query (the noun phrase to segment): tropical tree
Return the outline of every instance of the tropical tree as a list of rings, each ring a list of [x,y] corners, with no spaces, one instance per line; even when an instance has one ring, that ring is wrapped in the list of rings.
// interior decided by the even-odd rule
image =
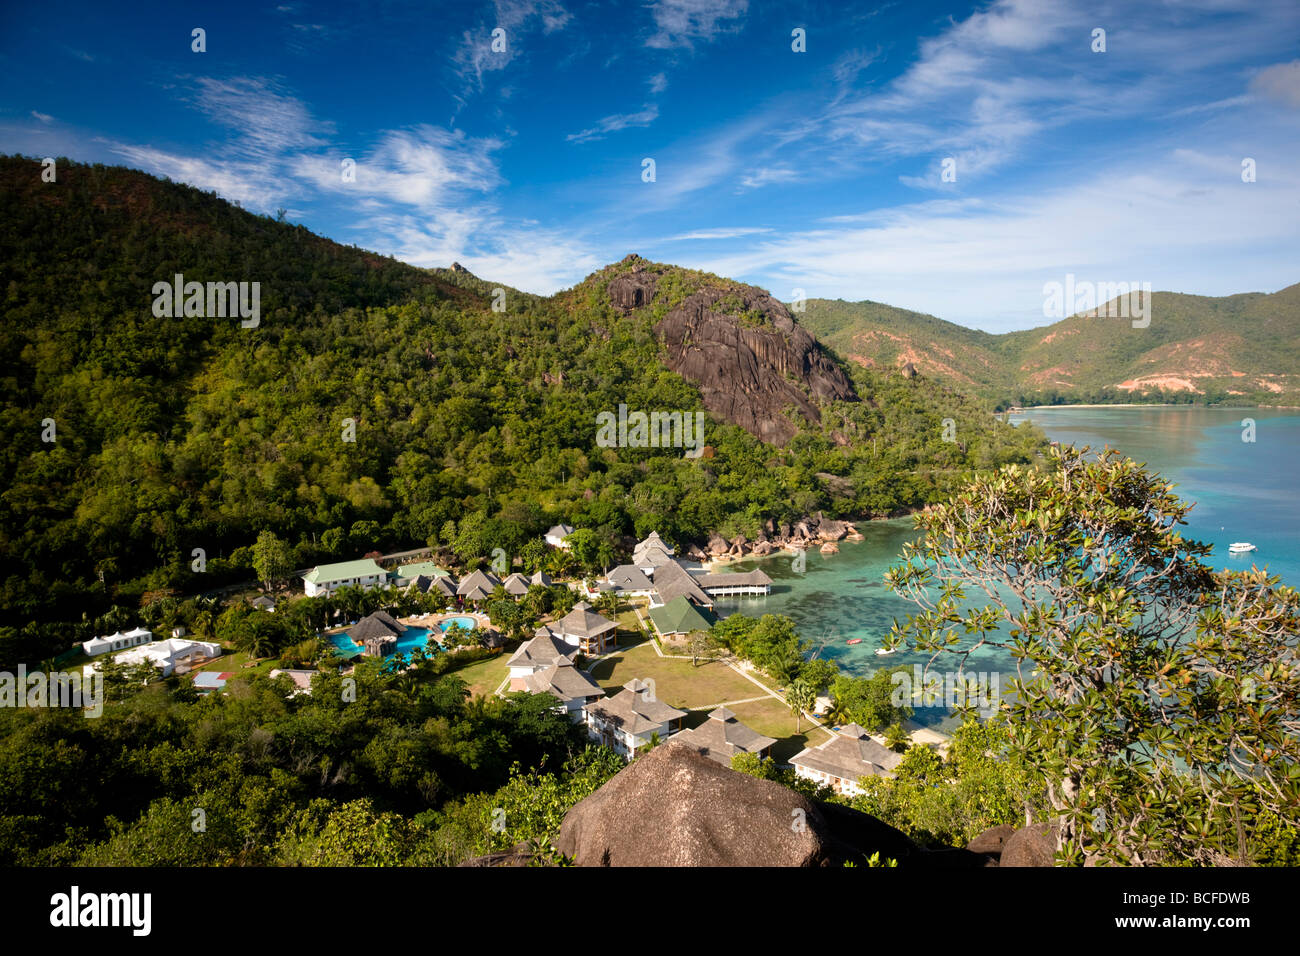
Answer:
[[[887,584],[922,608],[892,633],[923,651],[952,654],[961,665],[979,647],[1005,647],[1018,661],[1011,694],[1000,701],[1014,740],[1046,790],[1060,859],[1069,863],[1153,864],[1179,862],[1211,864],[1251,858],[1253,820],[1267,816],[1294,830],[1300,823],[1300,669],[1294,666],[1300,623],[1300,595],[1263,572],[1215,572],[1201,561],[1212,549],[1177,532],[1191,508],[1172,493],[1172,484],[1111,450],[1095,456],[1069,446],[1052,449],[1047,469],[1011,467],[976,477],[950,501],[921,511],[914,520],[923,537],[904,547],[904,563],[887,573]],[[968,587],[988,597],[988,603],[962,611]]]
[[[796,721],[796,733],[801,732],[801,721],[804,713],[813,709],[816,702],[816,693],[812,686],[802,679],[796,679],[789,687],[786,694],[786,701]]]
[[[884,736],[888,747],[898,753],[905,753],[910,747],[910,736],[900,722],[894,722],[884,729]]]
[[[269,530],[263,530],[259,535],[253,547],[253,567],[268,593],[272,588],[273,582],[286,577],[292,568],[289,546]]]

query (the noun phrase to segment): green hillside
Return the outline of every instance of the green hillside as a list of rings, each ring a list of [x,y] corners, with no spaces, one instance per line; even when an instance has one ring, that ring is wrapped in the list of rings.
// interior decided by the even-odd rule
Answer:
[[[94,631],[97,616],[114,604],[134,607],[166,592],[190,593],[253,577],[249,547],[263,529],[289,541],[295,568],[380,550],[445,545],[466,561],[520,548],[556,520],[594,530],[610,554],[630,535],[656,530],[674,542],[703,541],[710,531],[754,536],[765,519],[792,520],[819,510],[834,518],[896,513],[938,499],[970,468],[1031,458],[1040,436],[994,423],[985,408],[923,378],[855,368],[852,379],[859,401],[830,402],[783,447],[765,444],[740,427],[709,421],[706,438],[713,457],[685,458],[679,449],[597,447],[595,415],[624,403],[635,409],[702,409],[699,388],[662,365],[655,318],[695,289],[725,280],[664,266],[655,308],[628,313],[612,307],[605,292],[617,265],[550,299],[507,292],[505,312],[492,311],[491,284],[464,273],[417,269],[239,209],[208,193],[129,170],[60,161],[58,184],[41,183],[35,160],[0,158],[0,288],[4,288],[0,383],[0,663],[59,651]],[[197,282],[260,281],[261,324],[244,329],[237,318],[155,317],[151,287],[177,273]],[[945,418],[955,420],[957,442],[941,440]],[[203,573],[190,569],[195,548],[207,555]]]
[[[1219,298],[1156,291],[1152,296],[1150,326],[1135,329],[1128,317],[1080,314],[1044,327],[998,335],[971,330],[931,316],[869,302],[810,300],[800,321],[845,360],[870,367],[891,368],[910,361],[920,372],[999,405],[1064,402],[1185,401],[1254,404],[1300,404],[1300,283],[1271,294],[1249,293]]]

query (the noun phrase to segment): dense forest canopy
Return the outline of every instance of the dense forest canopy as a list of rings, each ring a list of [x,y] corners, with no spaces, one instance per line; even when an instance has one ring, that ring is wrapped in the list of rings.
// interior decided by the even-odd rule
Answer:
[[[702,410],[699,389],[663,366],[653,322],[668,306],[720,278],[665,266],[655,308],[627,313],[612,307],[605,286],[626,265],[609,266],[570,290],[546,299],[505,289],[503,312],[493,310],[496,286],[462,271],[420,269],[315,236],[304,228],[246,212],[209,193],[122,168],[58,161],[56,183],[44,182],[35,159],[0,158],[0,276],[6,320],[0,328],[0,604],[5,610],[0,646],[24,632],[23,646],[57,653],[112,604],[136,608],[146,596],[169,589],[187,594],[253,577],[249,547],[265,529],[290,543],[295,568],[385,550],[445,544],[467,526],[484,546],[514,553],[556,520],[592,530],[611,542],[657,529],[669,541],[703,540],[710,532],[755,534],[766,519],[793,520],[814,512],[848,518],[895,514],[939,499],[969,470],[1032,459],[1043,436],[996,422],[982,407],[928,380],[857,368],[850,371],[860,401],[825,403],[820,424],[805,422],[785,448],[765,444],[737,426],[707,422],[711,455],[692,460],[678,449],[597,447],[596,414],[618,408]],[[196,282],[260,282],[261,323],[245,329],[237,318],[154,316],[152,287],[177,275]],[[203,549],[203,573],[195,573],[195,549]]]

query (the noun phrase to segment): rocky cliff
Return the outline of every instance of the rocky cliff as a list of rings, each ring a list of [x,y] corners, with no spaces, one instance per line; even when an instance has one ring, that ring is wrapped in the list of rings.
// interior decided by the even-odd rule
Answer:
[[[698,289],[672,305],[653,327],[664,348],[666,366],[698,386],[706,408],[718,419],[740,426],[765,441],[784,446],[799,430],[798,417],[816,428],[820,421],[819,402],[858,399],[848,378],[806,329],[799,326],[783,304],[756,287],[721,282]],[[633,267],[609,280],[608,295],[613,305],[626,313],[656,303],[661,276],[646,262],[630,256],[622,263]]]

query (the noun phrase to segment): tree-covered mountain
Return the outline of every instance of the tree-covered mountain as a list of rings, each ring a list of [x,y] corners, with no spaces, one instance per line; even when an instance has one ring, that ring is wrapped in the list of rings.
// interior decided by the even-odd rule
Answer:
[[[1250,404],[1295,404],[1300,402],[1300,287],[1298,283],[1272,294],[1248,293],[1218,298],[1157,291],[1151,295],[1150,325],[1135,328],[1131,318],[1121,316],[1114,300],[1094,312],[1082,313],[1041,328],[996,335],[973,330],[930,316],[877,303],[809,300],[799,321],[846,360],[871,368],[893,368],[909,362],[923,374],[1001,405],[1077,401],[1223,401]]]
[[[678,544],[716,532],[754,536],[765,519],[889,515],[938,499],[969,469],[1029,459],[1042,436],[996,423],[983,407],[923,377],[838,365],[767,293],[723,279],[630,257],[551,297],[528,296],[457,270],[424,270],[316,236],[304,228],[248,213],[208,193],[131,170],[58,161],[56,182],[44,182],[36,160],[0,158],[0,288],[4,289],[0,382],[0,644],[21,639],[25,653],[66,648],[111,603],[135,606],[163,589],[191,592],[252,576],[249,547],[263,529],[289,541],[296,567],[381,549],[447,545],[468,562],[502,547],[512,554],[556,520],[591,529],[611,548],[654,529]],[[706,411],[705,454],[689,458],[681,448],[601,446],[596,417],[623,404],[633,410]],[[154,286],[179,274],[189,283],[260,283],[260,321],[248,328],[237,318],[156,314]],[[628,299],[625,288],[652,281],[654,293]]]

